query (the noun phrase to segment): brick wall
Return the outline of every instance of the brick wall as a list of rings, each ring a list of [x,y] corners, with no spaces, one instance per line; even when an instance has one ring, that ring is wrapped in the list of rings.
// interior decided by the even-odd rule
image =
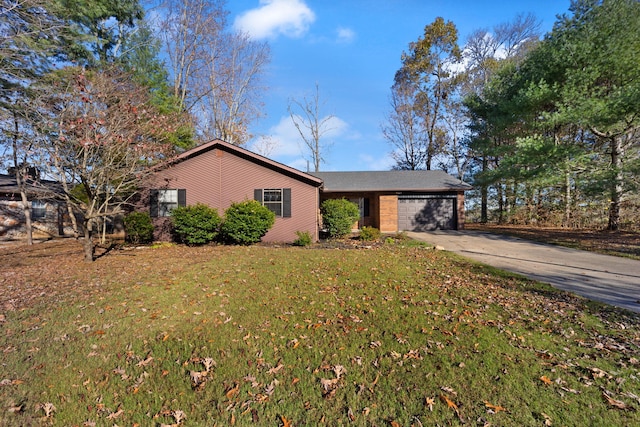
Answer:
[[[397,210],[398,206],[398,199],[396,195],[381,195],[379,199],[380,207],[380,231],[383,233],[397,232],[398,228],[398,214]]]

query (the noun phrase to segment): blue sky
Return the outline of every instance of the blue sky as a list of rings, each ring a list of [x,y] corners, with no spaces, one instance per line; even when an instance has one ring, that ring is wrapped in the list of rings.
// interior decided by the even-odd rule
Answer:
[[[250,34],[255,40],[268,41],[271,48],[272,60],[264,77],[264,83],[268,88],[264,98],[266,115],[251,127],[252,134],[269,136],[273,144],[268,157],[301,170],[307,170],[307,163],[302,154],[299,136],[287,112],[288,100],[312,96],[317,82],[323,104],[322,113],[336,117],[324,139],[330,145],[325,154],[326,162],[320,168],[325,171],[389,170],[393,163],[389,155],[391,148],[382,136],[380,128],[389,109],[389,96],[394,74],[400,66],[400,56],[409,43],[418,39],[426,26],[439,16],[454,23],[458,29],[461,46],[469,33],[481,28],[489,30],[497,24],[511,21],[517,14],[532,12],[542,23],[542,32],[550,31],[557,15],[568,12],[570,0],[501,0],[495,1],[467,0],[228,0],[229,19],[236,29]]]

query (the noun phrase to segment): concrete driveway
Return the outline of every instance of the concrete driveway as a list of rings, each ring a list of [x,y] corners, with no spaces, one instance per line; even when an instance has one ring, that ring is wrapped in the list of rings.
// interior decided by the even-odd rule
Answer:
[[[466,257],[497,268],[517,273],[538,281],[548,283],[557,288],[575,293],[590,299],[625,308],[640,313],[640,261],[594,253],[529,241],[513,237],[474,231],[435,231],[423,233],[408,232],[410,237],[433,244]]]

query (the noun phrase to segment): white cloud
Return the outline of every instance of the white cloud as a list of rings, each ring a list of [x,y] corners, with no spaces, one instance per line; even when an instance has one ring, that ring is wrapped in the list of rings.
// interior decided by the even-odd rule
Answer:
[[[269,129],[269,138],[273,143],[273,147],[270,151],[268,157],[284,163],[303,171],[307,170],[307,161],[303,158],[306,155],[304,143],[297,129],[293,123],[290,116],[282,116],[279,122]],[[321,136],[327,144],[327,149],[331,151],[331,144],[336,138],[348,136],[349,125],[343,120],[334,116],[325,123],[325,133]]]
[[[256,39],[274,38],[281,34],[290,37],[299,37],[308,31],[309,27],[315,20],[315,13],[305,4],[304,0],[260,0],[260,7],[250,10],[237,17],[234,22],[234,27],[238,30],[248,34]]]
[[[355,39],[356,35],[355,31],[349,28],[340,27],[336,30],[337,34],[337,41],[340,43],[350,43]]]

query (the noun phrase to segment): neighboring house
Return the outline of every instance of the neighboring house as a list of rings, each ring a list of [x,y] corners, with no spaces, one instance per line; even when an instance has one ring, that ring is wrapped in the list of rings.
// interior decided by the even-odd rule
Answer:
[[[332,198],[346,198],[359,205],[361,217],[357,227],[368,226],[376,227],[383,233],[403,231],[455,230],[464,228],[464,191],[471,190],[471,186],[442,171],[416,171],[401,170],[395,171],[339,172],[318,172],[312,174],[324,181],[321,191],[321,201]]]
[[[145,207],[154,219],[156,238],[163,240],[170,239],[169,214],[175,207],[202,203],[217,209],[221,216],[232,203],[250,199],[258,200],[276,214],[275,225],[262,240],[268,242],[291,242],[297,238],[296,231],[308,232],[315,241],[319,239],[319,206],[322,201],[329,198],[346,198],[358,204],[361,212],[358,228],[366,225],[378,228],[386,234],[403,230],[420,231],[439,229],[460,229],[464,227],[464,192],[472,187],[442,171],[325,172],[305,173],[242,148],[219,140],[215,140],[190,150],[161,166],[146,185],[147,189],[141,196]]]
[[[148,193],[142,195],[156,226],[156,238],[163,239],[170,238],[167,218],[173,208],[180,206],[201,203],[217,209],[221,216],[232,203],[252,199],[258,200],[276,214],[275,224],[261,240],[268,242],[291,242],[297,238],[296,232],[308,232],[314,240],[318,240],[318,221],[319,189],[322,183],[321,179],[269,159],[244,149],[219,140],[215,140],[183,153],[167,163],[160,166],[147,185]]]
[[[26,180],[26,190],[31,209],[31,216],[34,236],[41,237],[48,237],[64,235],[67,225],[65,220],[68,216],[62,204],[53,197],[58,190],[58,185],[52,181],[42,180],[32,176]],[[0,174],[0,238],[16,238],[23,237],[27,234],[24,211],[19,187],[15,175],[6,175]]]

